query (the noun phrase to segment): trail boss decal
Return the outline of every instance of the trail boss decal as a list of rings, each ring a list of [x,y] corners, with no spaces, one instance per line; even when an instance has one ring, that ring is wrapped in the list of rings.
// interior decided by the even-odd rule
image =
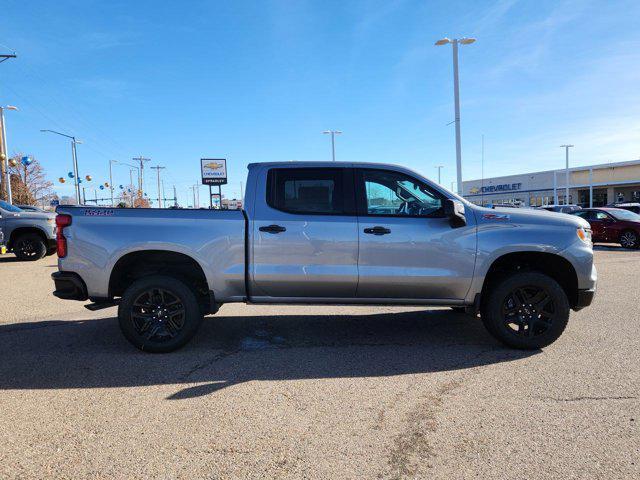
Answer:
[[[115,212],[114,211],[113,209],[86,209],[83,211],[83,215],[88,216],[113,216]]]

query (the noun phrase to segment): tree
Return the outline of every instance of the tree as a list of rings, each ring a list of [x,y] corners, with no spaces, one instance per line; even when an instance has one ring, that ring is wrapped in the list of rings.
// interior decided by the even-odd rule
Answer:
[[[21,162],[23,154],[18,154],[9,159],[9,173],[10,177],[13,203],[17,204],[34,205],[38,202],[47,202],[53,195],[52,187],[53,183],[46,178],[44,169],[36,158],[31,157],[31,163],[25,166]],[[4,198],[4,192],[2,194]]]

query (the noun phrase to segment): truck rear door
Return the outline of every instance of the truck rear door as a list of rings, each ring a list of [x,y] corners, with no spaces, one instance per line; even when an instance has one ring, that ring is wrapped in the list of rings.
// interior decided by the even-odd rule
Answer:
[[[355,296],[358,279],[358,237],[352,169],[346,168],[316,168],[295,166],[291,167],[266,168],[260,172],[257,182],[254,212],[250,227],[252,234],[250,267],[252,276],[251,293],[253,299],[257,301],[273,298],[342,298]]]

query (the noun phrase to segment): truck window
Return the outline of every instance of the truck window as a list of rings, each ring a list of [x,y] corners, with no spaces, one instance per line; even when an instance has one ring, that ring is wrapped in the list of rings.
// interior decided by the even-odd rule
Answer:
[[[360,171],[360,184],[364,186],[364,212],[369,215],[438,217],[443,215],[443,201],[440,195],[421,182],[402,173],[384,170],[365,169]]]
[[[271,169],[268,174],[267,187],[267,204],[273,208],[290,213],[305,214],[343,215],[350,214],[345,197],[344,185],[345,169],[289,168]]]

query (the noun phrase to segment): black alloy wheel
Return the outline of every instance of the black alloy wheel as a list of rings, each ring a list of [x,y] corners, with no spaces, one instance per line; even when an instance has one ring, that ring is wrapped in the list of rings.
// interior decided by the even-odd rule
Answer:
[[[34,261],[43,258],[46,254],[46,245],[40,236],[36,234],[23,234],[16,239],[12,247],[12,249],[17,258],[24,261]]]
[[[119,324],[123,334],[133,345],[142,350],[152,352],[170,352],[183,346],[195,335],[203,319],[202,308],[193,289],[186,284],[180,279],[163,275],[155,275],[141,278],[132,283],[125,291],[119,304],[118,311]]]
[[[568,322],[570,307],[567,295],[561,286],[552,278],[544,273],[533,271],[519,271],[504,276],[489,286],[482,301],[481,316],[483,323],[491,335],[509,347],[521,349],[538,349],[550,345],[562,334]]]

